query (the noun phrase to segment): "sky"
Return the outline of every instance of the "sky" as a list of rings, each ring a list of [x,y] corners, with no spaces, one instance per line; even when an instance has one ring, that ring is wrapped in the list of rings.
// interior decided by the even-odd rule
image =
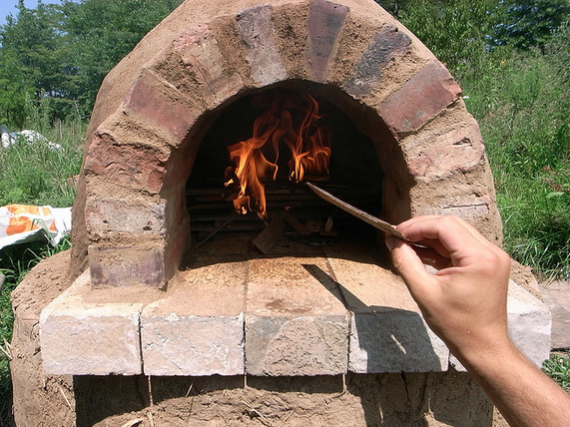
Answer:
[[[4,25],[6,22],[6,16],[10,14],[16,16],[17,12],[16,5],[18,4],[18,0],[0,0],[0,25]],[[36,8],[39,0],[25,0],[24,3],[27,8]],[[42,0],[42,3],[47,4],[57,4],[61,2],[58,0]]]

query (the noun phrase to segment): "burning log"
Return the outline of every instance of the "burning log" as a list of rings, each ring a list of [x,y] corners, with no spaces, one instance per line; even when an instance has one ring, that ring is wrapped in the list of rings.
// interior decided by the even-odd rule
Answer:
[[[267,255],[283,235],[286,230],[286,225],[283,219],[283,214],[276,214],[272,219],[268,226],[252,241],[253,245],[259,249],[262,253]]]

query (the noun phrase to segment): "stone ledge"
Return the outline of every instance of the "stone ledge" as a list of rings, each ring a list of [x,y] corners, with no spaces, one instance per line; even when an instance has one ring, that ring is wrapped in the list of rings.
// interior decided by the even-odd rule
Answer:
[[[143,307],[143,303],[127,303],[117,302],[106,304],[87,302],[82,297],[83,293],[90,288],[89,275],[86,271],[70,288],[58,297],[42,311],[40,318],[40,338],[44,372],[55,375],[105,375],[112,374],[135,375],[142,373],[142,364],[140,348],[140,314]]]
[[[43,310],[40,323],[41,344],[44,368],[47,374],[96,375],[118,374],[127,375],[239,375],[245,373],[257,376],[339,375],[344,373],[441,372],[452,366],[459,371],[463,368],[441,341],[429,330],[400,278],[377,264],[364,250],[332,248],[326,248],[326,257],[286,257],[244,260],[224,263],[205,257],[186,271],[179,272],[167,292],[140,287],[135,289],[91,288],[88,274],[81,275],[71,287]],[[508,306],[509,328],[513,340],[537,366],[548,357],[550,346],[550,313],[544,304],[511,281]]]

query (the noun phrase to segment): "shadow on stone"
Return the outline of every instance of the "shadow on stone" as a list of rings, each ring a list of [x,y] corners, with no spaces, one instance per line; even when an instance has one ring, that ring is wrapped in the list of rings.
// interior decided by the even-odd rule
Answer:
[[[478,427],[492,426],[493,407],[480,389],[467,373],[459,373],[453,370],[448,371],[447,351],[442,351],[439,340],[427,328],[421,316],[416,312],[393,307],[368,305],[320,268],[314,265],[302,266],[338,298],[339,292],[332,289],[340,289],[344,304],[352,315],[349,348],[349,370],[358,374],[349,373],[346,378],[347,392],[360,397],[367,426],[395,426],[406,425],[422,427],[428,425],[428,414],[447,425],[459,427],[474,426],[471,422],[474,418]],[[462,410],[465,416],[457,416]]]

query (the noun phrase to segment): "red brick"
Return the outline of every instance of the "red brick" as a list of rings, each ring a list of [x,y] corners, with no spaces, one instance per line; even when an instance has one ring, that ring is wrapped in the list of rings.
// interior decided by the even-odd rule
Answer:
[[[274,35],[273,18],[273,11],[270,5],[265,4],[244,10],[237,15],[235,26],[240,37],[246,52],[247,59],[251,68],[251,77],[260,88],[286,79],[286,71],[281,59],[277,42]]]
[[[161,190],[166,172],[166,163],[169,157],[164,153],[152,147],[137,145],[118,145],[109,134],[95,136],[87,154],[84,168],[86,173],[104,177],[116,184],[136,189],[145,190],[152,194],[156,194]]]
[[[197,82],[200,93],[209,108],[213,108],[229,98],[237,94],[245,85],[238,73],[224,69],[224,58],[221,52],[216,39],[206,25],[201,25],[190,30],[175,40],[174,45],[185,66],[194,73],[194,77]]]
[[[193,109],[186,103],[179,98],[180,94],[176,93],[175,89],[169,88],[147,69],[143,69],[140,75],[127,94],[124,100],[124,108],[127,113],[135,116],[147,126],[159,128],[166,137],[169,143],[176,148],[181,144],[199,115],[199,111]]]
[[[461,90],[447,69],[438,60],[433,60],[404,84],[402,88],[390,95],[378,108],[379,113],[389,127],[398,134],[404,134],[416,131],[438,115],[445,109],[457,101],[461,94]]]
[[[338,45],[337,40],[345,21],[346,17],[349,12],[349,7],[324,0],[315,0],[310,3],[310,10],[307,22],[307,27],[309,34],[309,46],[307,50],[306,58],[314,80],[320,82],[324,81],[327,76],[327,72],[330,61],[334,56]]]
[[[430,179],[445,177],[450,175],[458,171],[467,171],[480,164],[484,161],[484,155],[485,151],[478,125],[475,122],[473,125],[459,128],[433,138],[427,146],[420,146],[413,149],[408,152],[408,166],[411,173],[415,176]]]
[[[164,256],[164,246],[159,244],[144,245],[117,247],[103,247],[91,245],[89,249],[89,259],[91,282],[94,287],[107,286],[125,287],[142,284],[155,288],[162,288],[166,285],[167,277]]]
[[[396,56],[402,56],[410,50],[411,46],[411,39],[392,25],[385,25],[374,37],[367,49],[363,54],[351,75],[345,82],[343,86],[346,92],[356,98],[361,98],[371,93],[379,86],[382,79],[383,70],[389,65]]]

